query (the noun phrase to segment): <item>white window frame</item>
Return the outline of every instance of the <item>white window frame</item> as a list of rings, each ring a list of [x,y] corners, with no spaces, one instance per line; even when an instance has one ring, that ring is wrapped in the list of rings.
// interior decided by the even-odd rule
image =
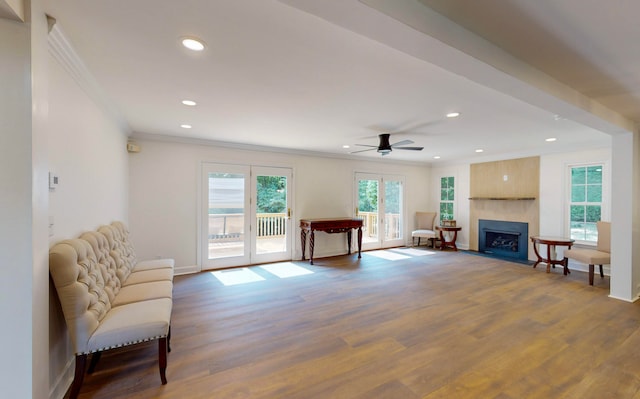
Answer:
[[[566,216],[564,226],[565,224],[565,234],[567,237],[571,237],[571,212],[572,200],[571,196],[572,188],[572,169],[579,167],[602,166],[602,196],[600,205],[601,209],[600,216],[603,221],[610,221],[610,187],[611,177],[610,172],[611,170],[609,161],[594,161],[592,162],[571,163],[566,165],[566,201],[565,210]],[[595,241],[576,240],[575,244],[587,246],[596,246],[597,242]]]

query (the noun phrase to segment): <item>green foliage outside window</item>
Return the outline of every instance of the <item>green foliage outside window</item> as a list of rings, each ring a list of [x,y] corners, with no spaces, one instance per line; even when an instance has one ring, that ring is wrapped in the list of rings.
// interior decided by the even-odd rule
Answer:
[[[257,213],[286,213],[286,190],[287,178],[283,176],[257,176]]]
[[[453,220],[454,218],[453,210],[454,206],[455,194],[454,190],[455,182],[454,177],[441,177],[440,193],[441,191],[440,200],[440,220]]]
[[[401,187],[401,181],[384,181],[385,193],[385,212],[388,214],[400,214]]]
[[[359,199],[358,204],[359,212],[378,212],[378,180],[359,180],[359,186],[358,195]]]

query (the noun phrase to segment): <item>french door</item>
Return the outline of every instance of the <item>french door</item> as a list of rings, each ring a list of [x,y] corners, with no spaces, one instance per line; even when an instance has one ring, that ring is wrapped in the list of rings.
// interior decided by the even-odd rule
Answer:
[[[203,163],[202,170],[202,195],[200,244],[201,250],[201,268],[204,270],[284,260],[290,260],[292,251],[291,226],[291,168],[272,168],[242,165]]]
[[[363,219],[363,239],[362,243],[363,249],[371,249],[398,246],[404,245],[404,177],[398,176],[363,173],[355,173],[355,187],[356,217]]]

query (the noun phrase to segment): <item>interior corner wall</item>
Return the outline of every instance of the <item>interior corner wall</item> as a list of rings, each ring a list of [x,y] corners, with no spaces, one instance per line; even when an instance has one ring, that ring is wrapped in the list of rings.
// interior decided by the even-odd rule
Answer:
[[[640,224],[638,206],[640,199],[640,176],[640,133],[636,132],[613,136],[612,155],[612,188],[613,196],[612,201],[611,272],[610,297],[630,301],[634,301],[638,298],[640,279]]]
[[[32,363],[32,336],[33,332],[32,311],[33,300],[32,207],[32,164],[30,48],[30,34],[29,25],[0,18],[0,94],[0,169],[0,181],[3,189],[0,198],[0,241],[0,267],[3,276],[0,280],[0,317],[4,324],[2,329],[3,353],[0,363],[0,384],[3,398],[33,398]]]
[[[211,145],[148,140],[135,140],[141,147],[141,152],[130,154],[130,227],[132,241],[140,258],[171,257],[176,260],[176,269],[197,266],[197,230],[199,183],[202,162],[289,167],[293,168],[293,212],[294,232],[293,255],[295,260],[301,256],[300,233],[297,222],[300,218],[352,216],[355,208],[354,195],[354,172],[364,172],[403,175],[406,179],[406,209],[405,238],[413,227],[412,216],[416,210],[421,210],[429,199],[429,167],[420,165],[396,164],[388,160],[366,161],[216,147]],[[340,254],[346,250],[345,239],[338,234],[319,234],[316,238],[316,257]]]
[[[47,54],[49,87],[48,143],[49,171],[58,176],[59,183],[55,190],[49,190],[49,216],[52,226],[48,242],[52,245],[61,240],[76,237],[83,232],[117,220],[128,222],[128,158],[126,150],[127,137],[116,122],[97,104],[51,55]],[[49,288],[49,378],[51,386],[51,398],[61,398],[73,378],[73,353],[60,306],[53,286]]]
[[[469,239],[470,203],[469,199],[470,195],[470,163],[462,164],[438,166],[431,167],[431,178],[429,184],[432,189],[430,200],[431,207],[429,211],[438,211],[437,220],[439,220],[440,186],[440,178],[452,176],[455,178],[454,194],[455,198],[454,207],[454,216],[457,226],[461,226],[462,230],[457,234],[457,247],[468,250],[470,246]]]

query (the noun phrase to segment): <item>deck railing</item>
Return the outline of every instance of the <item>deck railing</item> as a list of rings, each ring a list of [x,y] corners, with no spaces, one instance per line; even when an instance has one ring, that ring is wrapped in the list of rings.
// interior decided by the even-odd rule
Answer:
[[[399,214],[389,213],[385,215],[385,239],[397,239],[402,237],[401,230],[401,218]],[[364,234],[369,237],[378,237],[378,212],[358,212],[358,217],[363,218],[363,226]]]
[[[244,214],[241,213],[237,214],[209,214],[209,239],[216,239],[218,240],[240,238],[244,233]],[[287,218],[285,213],[259,213],[257,216],[257,237],[274,237],[286,235],[286,222]]]
[[[244,234],[244,214],[209,214],[209,239],[221,239],[238,238]],[[257,213],[257,237],[274,237],[286,235],[286,226],[287,218],[285,213]],[[385,239],[396,239],[401,237],[401,218],[399,214],[385,214]],[[378,233],[378,216],[377,212],[359,212],[357,216],[363,219],[363,228],[365,236],[372,237],[377,237]]]

